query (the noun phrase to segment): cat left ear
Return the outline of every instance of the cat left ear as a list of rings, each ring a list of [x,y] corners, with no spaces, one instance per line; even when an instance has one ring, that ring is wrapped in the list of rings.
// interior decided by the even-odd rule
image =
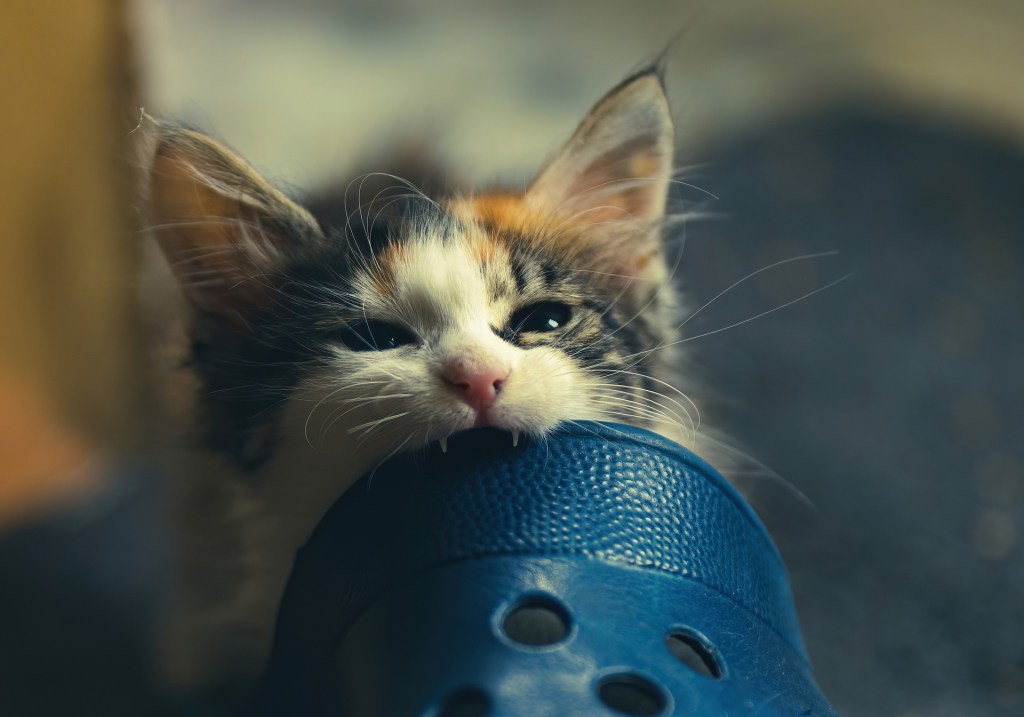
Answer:
[[[583,227],[582,239],[592,245],[588,253],[620,261],[624,266],[606,268],[631,276],[642,275],[660,249],[660,229],[664,216],[672,165],[674,130],[662,79],[655,68],[627,79],[598,102],[584,119],[566,145],[527,190],[525,197],[529,205],[541,211],[568,219]]]
[[[150,218],[158,241],[189,298],[202,312],[235,319],[250,309],[268,303],[274,288],[265,278],[282,265],[289,253],[307,242],[324,238],[317,221],[305,210],[270,185],[256,170],[226,147],[206,135],[190,130],[161,128],[150,176]]]

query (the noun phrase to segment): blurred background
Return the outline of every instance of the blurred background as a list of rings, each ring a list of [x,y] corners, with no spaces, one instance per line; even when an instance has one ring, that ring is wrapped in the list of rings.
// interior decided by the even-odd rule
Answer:
[[[0,264],[0,607],[9,620],[0,643],[0,714],[63,714],[71,703],[98,705],[97,714],[154,714],[172,707],[151,702],[145,667],[151,617],[159,601],[161,540],[152,526],[159,495],[141,457],[154,451],[135,275],[140,236],[134,223],[131,133],[142,107],[158,118],[186,122],[224,139],[284,186],[299,192],[347,175],[401,137],[425,140],[470,183],[524,183],[569,134],[592,102],[682,34],[668,51],[668,89],[676,120],[681,180],[675,199],[716,216],[687,226],[678,278],[693,307],[708,305],[686,326],[703,379],[715,395],[707,420],[732,435],[759,464],[737,477],[774,536],[790,568],[798,609],[818,680],[841,714],[902,717],[1020,715],[1024,710],[1024,339],[1024,91],[1024,4],[1011,0],[632,2],[415,2],[411,0],[220,0],[139,0],[77,7],[55,2],[13,2],[3,10],[0,74],[12,98],[0,126],[7,157]],[[777,261],[826,252],[752,275]]]

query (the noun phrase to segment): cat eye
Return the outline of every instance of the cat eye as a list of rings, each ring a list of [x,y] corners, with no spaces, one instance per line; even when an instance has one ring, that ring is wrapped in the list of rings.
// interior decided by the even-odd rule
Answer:
[[[509,322],[509,328],[513,334],[528,332],[550,332],[564,326],[569,320],[572,314],[571,308],[566,304],[555,301],[543,301],[523,307],[514,313]]]
[[[401,326],[378,320],[366,320],[347,325],[341,329],[339,336],[342,342],[350,349],[354,351],[384,351],[415,343],[417,339],[411,332]]]

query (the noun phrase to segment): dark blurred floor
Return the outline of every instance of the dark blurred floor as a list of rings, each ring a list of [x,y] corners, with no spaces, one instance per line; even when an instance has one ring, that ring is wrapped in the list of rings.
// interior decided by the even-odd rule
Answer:
[[[741,277],[778,259],[837,249],[840,254],[768,270],[723,296],[686,326],[691,336],[714,331],[793,299],[851,271],[849,280],[787,308],[693,342],[700,362],[723,398],[715,412],[749,452],[808,495],[815,508],[807,508],[774,478],[743,481],[789,562],[802,623],[820,683],[842,715],[1009,717],[1024,711],[1024,481],[1021,426],[1024,419],[1022,300],[1024,207],[1016,195],[1024,185],[1024,153],[947,127],[866,114],[862,109],[776,127],[715,151],[710,168],[689,180],[721,198],[708,208],[729,216],[690,227],[681,274],[696,307]],[[0,644],[0,714],[156,714],[157,707],[145,690],[146,621],[158,599],[160,547],[152,538],[154,504],[145,490],[112,491],[83,515],[71,515],[0,543],[0,610],[8,617]]]
[[[695,336],[755,315],[851,272],[849,280],[767,317],[694,341],[694,350],[726,402],[718,408],[727,428],[749,451],[810,497],[815,508],[807,508],[772,478],[744,480],[789,564],[805,635],[823,688],[843,715],[958,716],[1018,715],[1024,713],[1024,458],[1024,293],[1020,287],[1024,271],[1024,153],[941,125],[866,114],[862,108],[762,131],[709,158],[714,164],[693,182],[721,198],[710,207],[729,216],[690,227],[682,275],[697,307],[746,273],[791,256],[838,249],[840,255],[787,265],[761,274],[711,305],[686,327]]]
[[[169,715],[173,712],[156,697],[153,664],[155,626],[167,556],[160,530],[159,482],[152,470],[110,470],[108,485],[83,504],[66,505],[44,518],[0,535],[0,715],[6,717],[81,716],[128,717]]]

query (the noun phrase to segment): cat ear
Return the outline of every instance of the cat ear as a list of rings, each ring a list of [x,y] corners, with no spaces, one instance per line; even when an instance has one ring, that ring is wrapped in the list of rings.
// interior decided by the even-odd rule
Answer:
[[[150,219],[157,239],[188,297],[202,310],[214,314],[238,316],[248,308],[267,304],[274,289],[267,277],[280,267],[288,253],[308,242],[323,239],[321,228],[310,214],[273,187],[246,162],[218,142],[198,132],[179,129],[161,129],[150,176]]]
[[[588,244],[587,255],[611,263],[603,268],[631,277],[643,277],[658,264],[651,261],[660,255],[660,229],[664,214],[672,166],[674,130],[661,76],[653,68],[631,77],[611,91],[595,105],[557,156],[544,169],[526,192],[525,199],[532,208],[570,220],[582,229],[577,240]]]

